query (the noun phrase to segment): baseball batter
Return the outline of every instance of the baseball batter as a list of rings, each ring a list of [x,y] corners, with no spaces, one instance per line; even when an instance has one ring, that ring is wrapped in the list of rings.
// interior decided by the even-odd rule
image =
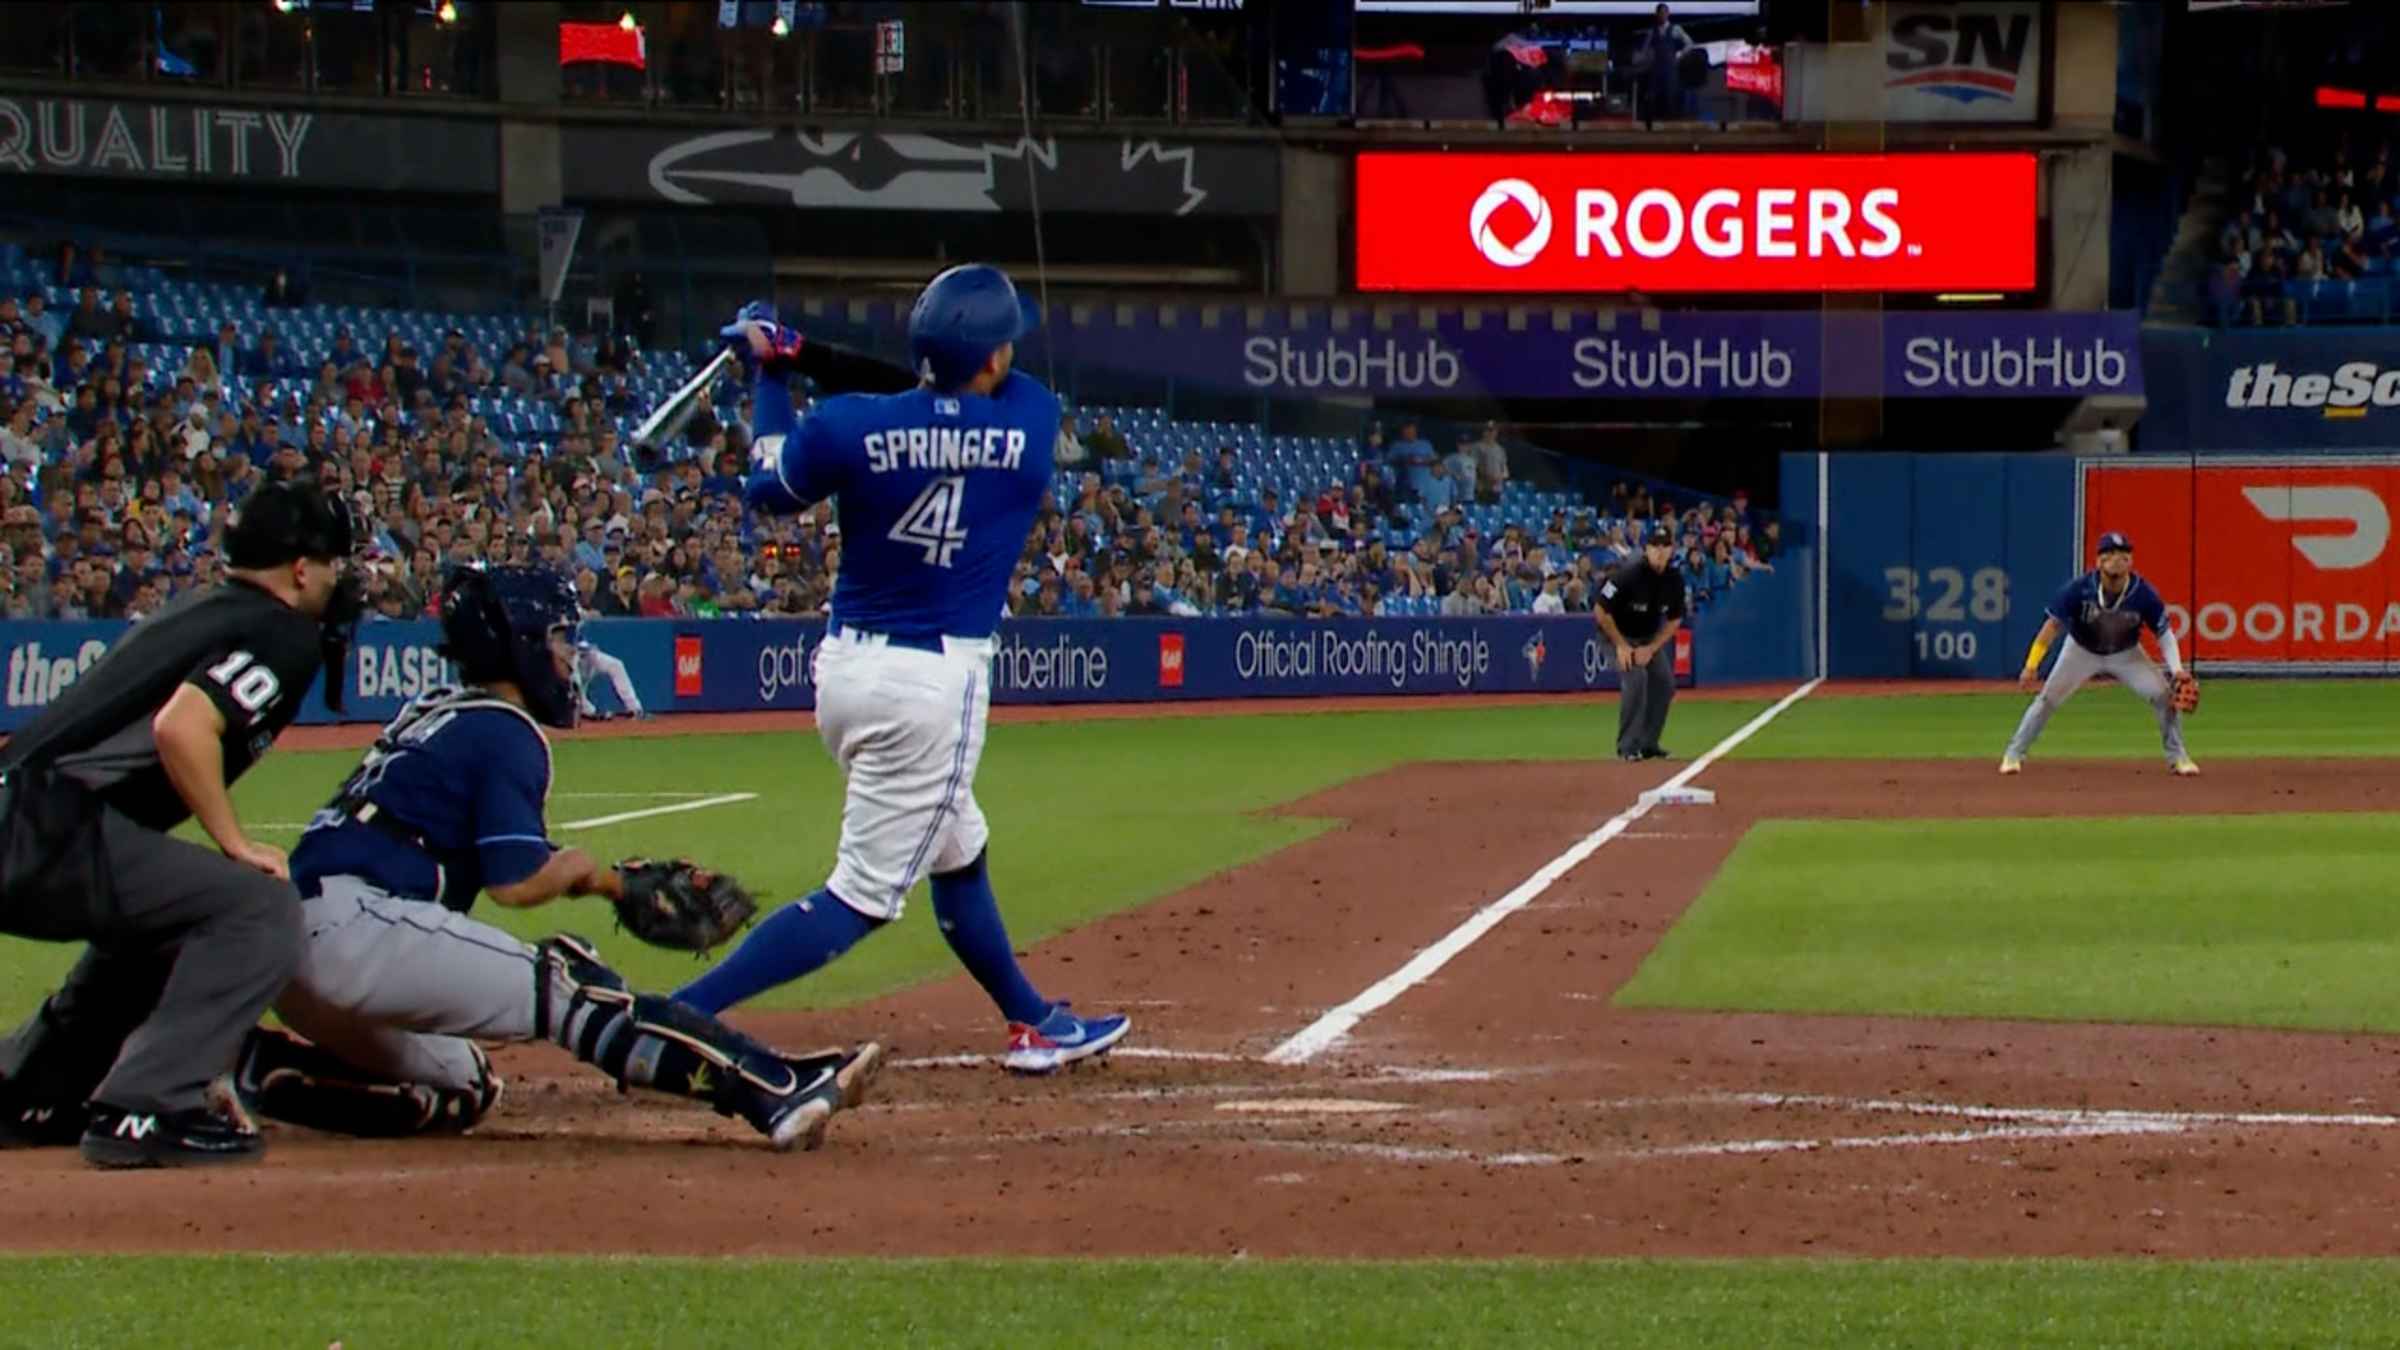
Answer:
[[[2183,665],[2175,635],[2167,623],[2164,602],[2151,584],[2133,572],[2133,547],[2126,534],[2110,532],[2100,537],[2096,570],[2073,579],[2052,599],[2019,678],[2022,689],[2034,690],[2041,661],[2053,641],[2064,631],[2065,641],[2054,666],[2004,752],[1999,771],[2006,776],[2021,773],[2025,757],[2055,711],[2095,674],[2107,672],[2152,706],[2157,718],[2166,760],[2175,775],[2194,776],[2200,771],[2185,749],[2180,710],[2196,702],[2197,684]],[[2164,675],[2140,647],[2140,632],[2146,628],[2156,636],[2167,667]]]
[[[712,1014],[817,969],[900,915],[908,891],[926,875],[942,935],[1008,1022],[1006,1068],[1038,1074],[1108,1051],[1130,1030],[1124,1015],[1086,1019],[1038,994],[1017,963],[987,876],[987,824],[973,789],[985,737],[994,639],[1012,569],[1052,476],[1059,401],[1049,389],[1011,368],[1015,342],[1036,320],[1000,269],[972,264],[943,271],[922,292],[908,320],[916,377],[856,380],[856,356],[809,343],[755,305],[724,332],[754,367],[755,444],[746,497],[754,509],[788,514],[833,497],[844,543],[816,674],[818,733],[847,778],[837,859],[825,886],[766,918],[728,959],[675,996]],[[900,393],[839,393],[798,418],[786,382],[796,372],[830,385],[916,384]]]
[[[502,1090],[476,1040],[552,1041],[619,1082],[708,1101],[723,1115],[740,1115],[779,1149],[818,1146],[832,1114],[860,1102],[883,1057],[879,1046],[788,1057],[666,998],[633,992],[585,940],[564,933],[532,946],[468,916],[479,894],[516,909],[571,895],[619,895],[621,873],[549,840],[543,811],[552,775],[546,727],[575,725],[574,638],[579,617],[573,585],[552,568],[472,568],[453,573],[442,593],[443,654],[457,663],[466,684],[418,696],[388,725],[328,806],[316,814],[290,859],[306,943],[297,972],[275,1005],[283,1022],[308,1040],[261,1028],[248,1037],[236,1074],[237,1088],[261,1113],[314,1128],[383,1137],[470,1129],[494,1107]]]

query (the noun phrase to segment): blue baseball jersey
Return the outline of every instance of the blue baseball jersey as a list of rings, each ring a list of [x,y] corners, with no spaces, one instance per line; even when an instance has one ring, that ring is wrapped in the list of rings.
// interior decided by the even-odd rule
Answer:
[[[323,877],[356,876],[398,897],[432,900],[464,914],[487,886],[511,884],[535,873],[552,855],[544,816],[552,769],[547,736],[526,711],[477,689],[440,688],[417,697],[388,725],[329,806],[315,815],[290,858],[292,880],[304,898],[318,894]],[[421,848],[378,824],[354,819],[352,805],[368,802],[386,819],[422,840]]]
[[[830,610],[841,625],[902,636],[989,637],[1004,608],[1007,584],[1053,476],[1053,449],[1060,413],[1057,396],[1029,376],[1013,372],[988,396],[937,393],[929,389],[882,395],[848,394],[823,399],[787,436],[775,469],[781,486],[795,504],[835,498],[843,546]]]
[[[2111,655],[2137,647],[2141,630],[2146,628],[2155,634],[2165,631],[2166,617],[2164,602],[2154,588],[2137,574],[2129,575],[2126,588],[2112,599],[2105,597],[2097,570],[2069,581],[2052,600],[2046,613],[2066,628],[2076,644],[2097,655]]]

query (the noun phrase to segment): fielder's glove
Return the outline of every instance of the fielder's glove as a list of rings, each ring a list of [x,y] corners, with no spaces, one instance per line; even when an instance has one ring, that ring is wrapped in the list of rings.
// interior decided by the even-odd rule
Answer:
[[[622,892],[614,903],[620,925],[648,945],[704,953],[728,940],[750,922],[757,910],[753,897],[731,876],[702,869],[687,859],[664,861],[630,858],[616,865]]]
[[[2191,713],[2197,710],[2200,700],[2200,688],[2196,676],[2188,669],[2175,674],[2171,702],[2173,709],[2179,713]]]

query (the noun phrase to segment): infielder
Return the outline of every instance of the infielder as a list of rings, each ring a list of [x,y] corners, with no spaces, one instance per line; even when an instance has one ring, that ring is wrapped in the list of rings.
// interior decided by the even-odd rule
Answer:
[[[2185,749],[2180,714],[2197,706],[2197,679],[2183,666],[2176,638],[2167,621],[2163,601],[2151,584],[2133,572],[2133,549],[2127,535],[2109,531],[2099,540],[2097,568],[2068,582],[2049,604],[2044,624],[2033,641],[2018,683],[2028,692],[2035,688],[2040,664],[2051,642],[2064,630],[2067,636],[2054,666],[2004,752],[1999,771],[2006,776],[2021,773],[2025,757],[2055,711],[2094,674],[2108,672],[2154,708],[2168,765],[2179,776],[2196,776],[2200,771]],[[2140,648],[2140,633],[2145,627],[2155,634],[2167,667],[2165,676]]]
[[[0,757],[0,933],[90,944],[62,987],[0,1045],[0,1147],[77,1144],[95,1166],[140,1167],[255,1161],[264,1149],[259,1133],[215,1084],[232,1068],[243,1038],[288,980],[300,950],[298,907],[282,849],[250,838],[229,795],[230,786],[267,753],[328,666],[327,701],[337,708],[343,653],[359,609],[357,582],[344,574],[355,538],[341,500],[299,483],[260,487],[242,503],[223,540],[231,580],[182,597],[133,629],[12,739]],[[167,834],[185,820],[197,820],[216,851]]]
[[[1036,319],[1000,269],[973,264],[943,271],[916,300],[908,326],[917,373],[857,371],[858,356],[807,343],[763,306],[749,307],[725,333],[755,366],[756,443],[745,497],[754,509],[787,514],[834,497],[844,546],[816,672],[818,732],[848,780],[836,865],[824,887],[772,914],[720,965],[676,994],[680,1000],[713,1013],[813,971],[900,915],[905,895],[926,874],[941,933],[1008,1022],[1007,1069],[1040,1074],[1109,1050],[1130,1030],[1124,1015],[1085,1019],[1038,994],[1018,965],[987,877],[987,824],[972,789],[989,711],[991,654],[1011,572],[1051,478],[1060,404],[1052,392],[1011,367],[1015,341]],[[795,372],[835,387],[919,385],[904,392],[828,396],[804,419],[796,416],[785,381]]]
[[[376,1137],[468,1130],[493,1109],[503,1089],[475,1040],[550,1040],[624,1084],[695,1098],[742,1117],[779,1149],[819,1146],[831,1115],[860,1102],[883,1058],[880,1046],[786,1057],[704,1015],[655,995],[633,993],[585,940],[564,933],[532,946],[468,916],[479,892],[512,909],[538,906],[564,895],[621,896],[624,878],[583,851],[550,843],[543,811],[552,776],[545,728],[575,725],[572,667],[579,612],[572,583],[550,567],[470,567],[452,574],[442,594],[443,655],[458,664],[464,685],[421,694],[388,725],[328,806],[315,815],[291,858],[306,942],[296,973],[275,1006],[282,1022],[308,1041],[262,1028],[245,1043],[235,1085],[263,1114],[319,1129]]]
[[[639,719],[648,718],[623,661],[604,651],[588,639],[578,639],[575,645],[574,679],[580,716],[605,721],[609,715],[598,711],[588,693],[595,680],[608,680],[624,714]]]

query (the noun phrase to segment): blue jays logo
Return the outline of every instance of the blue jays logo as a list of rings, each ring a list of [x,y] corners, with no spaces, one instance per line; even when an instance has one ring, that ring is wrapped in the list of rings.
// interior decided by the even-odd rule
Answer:
[[[1521,653],[1528,665],[1530,678],[1538,683],[1547,656],[1546,641],[1542,634],[1537,633],[1521,647]]]
[[[1906,14],[1893,21],[1886,51],[1887,91],[1914,90],[1967,105],[1986,99],[2013,102],[2018,97],[2023,67],[2032,42],[2034,15],[2030,11],[2003,13],[1941,10]]]

